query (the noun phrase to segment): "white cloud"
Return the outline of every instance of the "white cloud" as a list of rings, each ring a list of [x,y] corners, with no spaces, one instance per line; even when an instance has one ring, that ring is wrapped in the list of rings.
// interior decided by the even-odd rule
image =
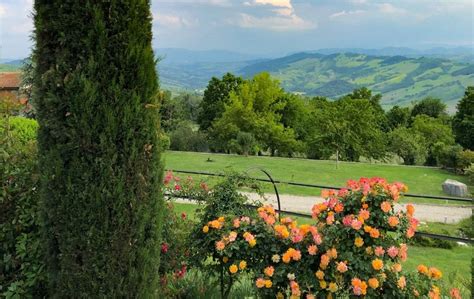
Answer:
[[[156,13],[154,15],[153,13],[154,21],[159,25],[167,27],[181,28],[182,27],[190,27],[198,24],[198,20],[193,20],[175,15],[170,14],[166,14]]]
[[[378,9],[381,13],[397,15],[401,15],[406,14],[409,12],[406,10],[395,6],[390,3],[379,3],[381,4],[376,4],[376,5]]]
[[[275,15],[273,16],[258,17],[245,13],[241,13],[238,23],[239,26],[245,28],[257,28],[275,31],[284,31],[305,30],[317,28],[317,23],[311,21],[305,20],[296,14],[295,10],[290,0],[253,0],[244,2],[244,5],[249,6],[269,6],[271,7],[270,11]]]
[[[364,10],[350,10],[348,11],[344,10],[342,11],[341,11],[334,13],[329,16],[331,18],[337,18],[347,16],[356,15],[361,14],[365,12]]]
[[[277,31],[284,31],[305,30],[317,28],[317,24],[312,22],[307,21],[295,15],[294,14],[288,17],[275,16],[271,17],[265,17],[259,18],[246,14],[241,14],[241,18],[238,23],[240,27],[247,28],[257,28],[270,30]]]
[[[0,18],[4,16],[4,14],[5,16],[7,11],[5,7],[6,6],[4,6],[0,4]]]
[[[293,8],[291,2],[291,0],[254,0],[254,3],[257,5],[269,5],[279,7],[283,7],[292,9]]]

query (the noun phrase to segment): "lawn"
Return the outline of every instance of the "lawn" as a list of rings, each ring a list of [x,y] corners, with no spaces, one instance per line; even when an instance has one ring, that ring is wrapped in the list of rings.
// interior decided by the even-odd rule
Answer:
[[[410,194],[446,195],[442,192],[441,184],[448,178],[457,180],[468,184],[466,177],[460,176],[438,168],[364,163],[340,162],[337,170],[334,161],[327,161],[290,158],[246,156],[218,154],[186,152],[167,151],[164,156],[167,169],[200,171],[218,173],[226,170],[245,171],[251,168],[262,168],[268,171],[275,180],[316,184],[331,186],[344,186],[346,181],[350,179],[357,179],[361,177],[383,177],[390,181],[399,181],[408,185]],[[319,195],[320,191],[316,189],[279,184],[278,188],[281,193],[312,196]],[[265,178],[264,174],[255,169],[249,172],[249,176]],[[413,200],[409,201],[422,202],[430,202],[445,203],[445,201],[427,200]],[[473,186],[468,186],[471,191]],[[271,191],[270,186],[266,190]]]
[[[446,249],[426,247],[410,246],[409,249],[409,258],[404,264],[405,268],[414,271],[419,264],[424,264],[428,266],[433,266],[439,268],[443,273],[444,280],[448,285],[460,288],[464,294],[467,294],[468,290],[464,284],[471,282],[471,263],[473,256],[473,246],[461,246],[450,249]],[[178,203],[174,203],[175,211],[177,213],[185,212],[190,219],[196,219],[196,214],[195,213],[198,206],[194,204]],[[301,223],[309,223],[311,219],[291,216],[296,219]],[[434,228],[438,227],[435,223]]]

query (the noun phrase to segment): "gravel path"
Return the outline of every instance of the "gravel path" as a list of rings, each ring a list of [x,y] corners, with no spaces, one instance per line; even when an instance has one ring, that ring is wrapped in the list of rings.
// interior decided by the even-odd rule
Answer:
[[[412,204],[415,208],[415,217],[421,221],[449,223],[456,223],[463,219],[471,216],[473,211],[471,207],[446,206],[425,204]],[[286,194],[280,194],[281,205],[281,209],[296,212],[311,213],[311,207],[316,203],[324,202],[321,197],[314,197],[290,195]],[[257,200],[277,207],[276,194],[265,194],[266,199],[262,201],[258,195],[254,193],[244,193],[252,200]],[[395,208],[397,211],[404,208],[406,204],[396,204]]]

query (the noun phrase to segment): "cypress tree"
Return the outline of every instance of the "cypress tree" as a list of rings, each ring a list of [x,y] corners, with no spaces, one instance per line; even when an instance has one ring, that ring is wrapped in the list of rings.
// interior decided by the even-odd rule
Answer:
[[[38,134],[39,154],[42,183],[41,194],[44,228],[45,257],[51,297],[66,298],[119,298],[128,297],[149,298],[156,294],[158,280],[159,246],[162,198],[160,193],[161,167],[158,139],[159,116],[156,109],[158,83],[152,46],[150,0],[111,0],[105,1],[83,0],[36,0],[34,4],[35,41],[34,59],[37,65],[34,76],[34,89],[38,119],[40,126]]]

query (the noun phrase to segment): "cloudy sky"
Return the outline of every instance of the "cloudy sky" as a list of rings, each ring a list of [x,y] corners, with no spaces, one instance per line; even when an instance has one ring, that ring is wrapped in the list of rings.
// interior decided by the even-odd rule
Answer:
[[[334,47],[380,48],[390,46],[402,46],[416,48],[427,48],[435,46],[457,46],[474,45],[473,21],[474,9],[473,0],[277,0],[152,0],[152,10],[154,18],[154,47],[175,47],[200,50],[213,49],[222,49],[255,54],[281,54],[295,51]],[[31,10],[33,0],[0,0],[0,58],[18,58],[27,56],[32,44],[29,37],[32,29]]]

